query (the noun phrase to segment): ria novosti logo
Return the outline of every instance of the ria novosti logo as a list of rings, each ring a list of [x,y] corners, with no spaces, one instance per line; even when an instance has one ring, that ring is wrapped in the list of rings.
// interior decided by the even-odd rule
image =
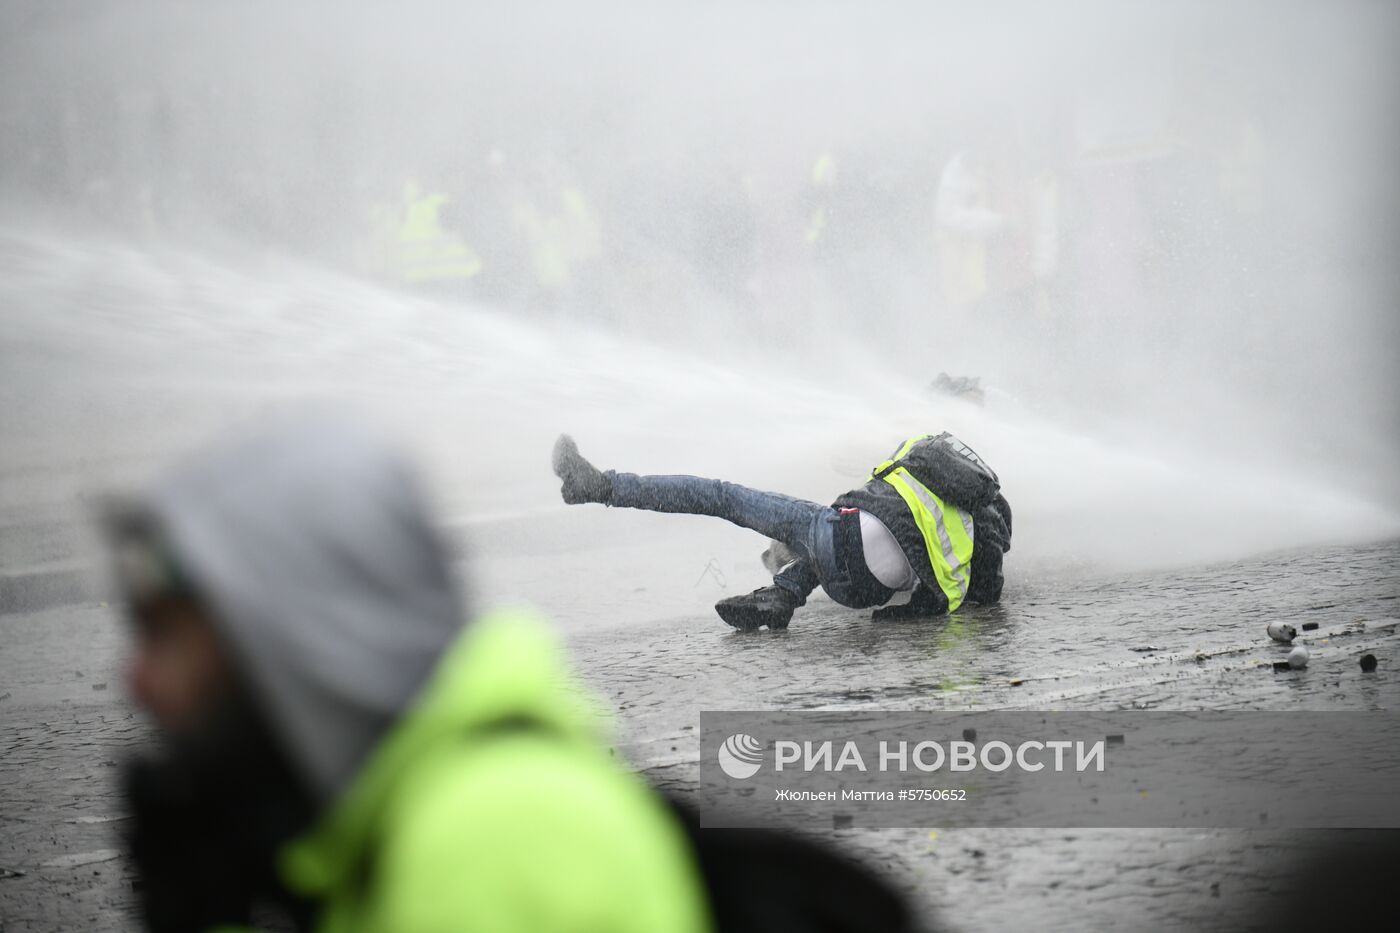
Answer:
[[[1094,741],[1076,740],[1024,741],[1015,746],[997,739],[980,744],[971,740],[937,741],[879,740],[877,749],[853,740],[796,741],[779,739],[773,742],[773,772],[797,771],[802,773],[879,772],[967,772],[980,770],[996,774],[1013,768],[1032,773],[1048,769],[1054,772],[1105,771],[1107,738]],[[765,745],[748,733],[734,733],[723,741],[716,756],[722,771],[730,778],[742,780],[755,776],[765,763]]]
[[[729,736],[720,746],[717,756],[721,770],[729,777],[740,780],[750,778],[760,770],[763,762],[763,744],[753,736],[743,733],[738,733]]]

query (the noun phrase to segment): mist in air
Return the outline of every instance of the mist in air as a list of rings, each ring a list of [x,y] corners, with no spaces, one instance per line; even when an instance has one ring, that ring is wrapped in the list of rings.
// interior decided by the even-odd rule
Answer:
[[[952,428],[996,465],[1018,514],[1016,560],[1108,564],[1189,563],[1320,541],[1393,535],[1400,527],[1399,256],[1400,7],[1381,3],[1119,4],[684,5],[212,4],[7,3],[0,19],[0,506],[17,509],[137,475],[166,453],[286,398],[351,398],[409,436],[430,463],[448,511],[488,517],[558,506],[546,459],[553,435],[569,429],[605,467],[714,474],[829,502],[908,434]],[[938,373],[980,379],[982,400],[928,391]]]

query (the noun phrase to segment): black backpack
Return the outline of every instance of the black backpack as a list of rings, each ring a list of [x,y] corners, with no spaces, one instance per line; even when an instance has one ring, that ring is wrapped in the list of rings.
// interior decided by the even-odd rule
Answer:
[[[903,467],[943,501],[974,514],[994,502],[1000,490],[999,476],[972,449],[946,431],[916,442],[903,457],[890,463],[871,477],[880,480],[897,468]]]

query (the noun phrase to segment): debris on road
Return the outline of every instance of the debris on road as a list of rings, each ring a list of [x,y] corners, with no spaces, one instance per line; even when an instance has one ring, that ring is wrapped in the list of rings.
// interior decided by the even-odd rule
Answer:
[[[711,558],[704,567],[694,586],[696,589],[708,577],[714,581],[720,589],[726,589],[727,585],[724,574],[718,562],[715,558]]]
[[[1301,627],[1303,631],[1313,631],[1319,629],[1319,623],[1315,622],[1306,622]]]
[[[1269,623],[1266,630],[1269,637],[1276,641],[1284,643],[1291,643],[1296,636],[1296,629],[1291,625],[1277,621]]]
[[[1290,667],[1294,669],[1301,669],[1306,667],[1310,659],[1310,655],[1307,648],[1301,645],[1292,649],[1287,656],[1287,662]]]
[[[1378,663],[1376,657],[1372,654],[1368,653],[1360,658],[1360,666],[1363,673],[1370,673],[1375,671]]]

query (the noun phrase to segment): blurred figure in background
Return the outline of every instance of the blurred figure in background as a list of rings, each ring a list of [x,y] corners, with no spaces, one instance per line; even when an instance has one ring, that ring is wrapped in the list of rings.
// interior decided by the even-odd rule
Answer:
[[[992,344],[1014,339],[1034,322],[1035,315],[1048,313],[1046,286],[1058,270],[1059,200],[1058,183],[1046,166],[1040,166],[1021,132],[999,127],[979,133],[977,142],[956,152],[940,174],[935,206],[936,238],[945,313]]]
[[[452,200],[444,193],[425,191],[415,178],[404,180],[400,202],[382,202],[371,208],[371,235],[362,252],[362,269],[389,280],[411,286],[451,287],[472,279],[482,271],[482,262],[476,251],[455,232],[443,224],[443,213]]]
[[[530,304],[567,317],[596,312],[599,289],[597,262],[602,255],[603,227],[591,200],[573,179],[573,174],[557,159],[551,156],[538,157],[534,170],[531,196],[511,206],[513,231],[528,244],[533,289]]]
[[[1008,225],[1007,220],[992,204],[987,166],[982,156],[974,150],[965,149],[956,152],[940,173],[935,210],[941,287],[944,304],[953,314],[977,309],[986,298],[989,290],[988,275],[989,250],[993,241],[1004,234]]]
[[[110,519],[115,565],[136,629],[130,689],[159,726],[160,747],[127,770],[132,849],[140,873],[146,922],[153,931],[190,931],[254,921],[264,906],[304,930],[537,930],[700,931],[711,927],[702,878],[680,820],[644,783],[621,768],[595,734],[596,715],[569,678],[560,649],[545,625],[520,612],[482,616],[466,627],[448,562],[408,468],[369,434],[339,420],[288,421],[184,463],[142,499],[116,507]]]

